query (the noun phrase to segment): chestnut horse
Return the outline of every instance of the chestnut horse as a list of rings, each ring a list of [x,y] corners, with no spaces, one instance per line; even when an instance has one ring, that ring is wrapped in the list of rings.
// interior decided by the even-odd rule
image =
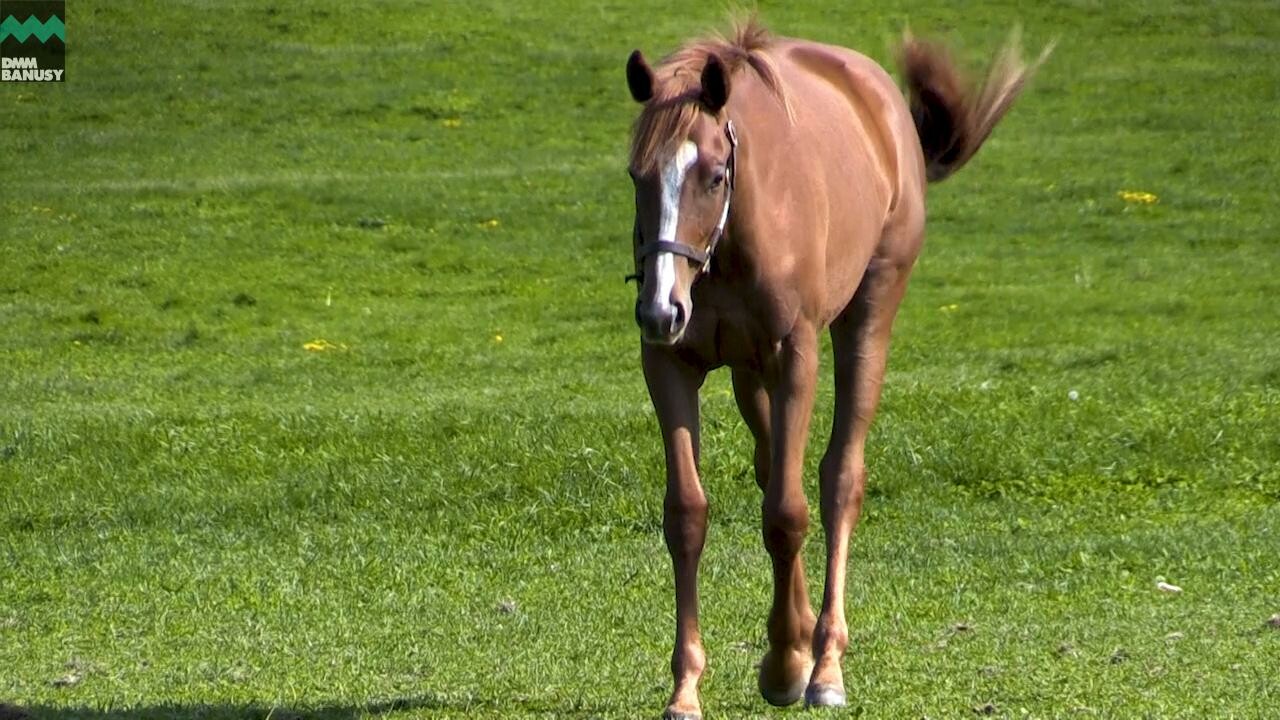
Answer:
[[[654,70],[636,50],[626,65],[629,92],[643,107],[633,129],[629,168],[635,184],[634,254],[638,284],[636,319],[642,331],[642,366],[665,446],[666,486],[663,528],[675,575],[676,635],[671,664],[675,686],[664,716],[687,719],[701,716],[697,687],[706,663],[698,626],[697,570],[707,527],[707,502],[699,480],[699,390],[709,370],[729,365],[737,404],[755,440],[754,467],[762,491],[763,541],[772,561],[774,592],[767,623],[768,648],[759,669],[759,691],[771,704],[843,705],[845,698],[841,664],[848,642],[844,597],[849,540],[860,513],[865,486],[864,446],[880,394],[891,327],[924,238],[926,182],[943,180],[971,158],[1018,95],[1030,73],[1011,42],[979,86],[968,82],[940,46],[907,38],[899,56],[910,105],[881,66],[855,51],[808,41],[773,37],[753,19],[737,28],[734,37],[691,40]],[[835,419],[820,470],[820,514],[826,541],[825,591],[818,616],[811,610],[800,550],[810,522],[801,471],[814,398],[820,331],[831,333],[835,368]]]

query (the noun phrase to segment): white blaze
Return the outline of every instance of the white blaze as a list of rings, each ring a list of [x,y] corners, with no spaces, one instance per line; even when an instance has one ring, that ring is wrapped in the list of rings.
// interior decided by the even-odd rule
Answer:
[[[691,141],[686,140],[678,149],[673,158],[664,166],[661,176],[661,195],[659,241],[676,242],[680,201],[685,176],[698,158],[697,145]],[[664,311],[670,307],[670,296],[675,284],[675,254],[667,252],[658,252],[656,258],[657,292],[655,300]]]

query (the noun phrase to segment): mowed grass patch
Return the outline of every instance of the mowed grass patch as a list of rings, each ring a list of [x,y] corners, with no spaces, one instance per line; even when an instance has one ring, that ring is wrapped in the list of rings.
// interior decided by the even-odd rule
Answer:
[[[653,57],[724,19],[716,7],[480,3],[470,5],[185,3],[163,8],[84,2],[71,8],[67,84],[0,86],[0,702],[39,717],[652,717],[666,699],[673,618],[670,572],[661,536],[662,456],[639,366],[631,303],[626,135],[632,113],[621,65],[637,45]],[[973,165],[931,191],[929,240],[899,317],[884,398],[869,450],[872,481],[850,568],[849,710],[829,716],[1266,717],[1277,700],[1272,674],[1280,649],[1276,500],[1280,500],[1280,291],[1274,207],[1277,17],[1266,3],[1073,4],[1032,9],[1010,2],[960,10],[937,4],[760,6],[777,31],[857,47],[883,61],[901,28],[942,35],[979,65],[1019,21],[1031,52],[1056,36],[1058,49]],[[704,388],[704,473],[713,522],[702,574],[708,717],[774,716],[753,690],[770,590],[746,432],[720,373]],[[823,373],[807,474],[816,531],[816,460],[830,424],[831,380]],[[822,574],[818,537],[805,549],[812,580]],[[1156,204],[1126,202],[1120,191],[1153,192]]]

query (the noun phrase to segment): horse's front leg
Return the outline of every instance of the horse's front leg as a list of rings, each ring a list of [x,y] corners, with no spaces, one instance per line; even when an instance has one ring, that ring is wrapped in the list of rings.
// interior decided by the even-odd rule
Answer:
[[[840,706],[847,702],[841,666],[849,641],[845,609],[846,576],[851,535],[860,517],[866,484],[865,445],[880,397],[893,319],[906,288],[910,268],[873,261],[851,303],[830,327],[835,365],[835,407],[830,443],[820,466],[821,514],[826,538],[827,570],[823,601],[814,636],[815,667],[805,696],[808,706]]]
[[[697,571],[707,529],[707,502],[700,483],[697,468],[699,445],[698,391],[705,378],[705,371],[691,367],[667,349],[645,345],[641,353],[645,378],[658,419],[665,449],[666,485],[663,526],[665,539],[673,564],[676,605],[676,637],[671,662],[675,688],[663,716],[669,720],[691,720],[701,717],[697,685],[705,667],[705,655],[701,643],[698,620]]]
[[[770,470],[762,504],[763,540],[772,561],[774,588],[773,604],[767,621],[768,650],[761,664],[759,685],[762,696],[773,705],[789,705],[803,697],[813,664],[811,647],[815,618],[810,606],[802,559],[800,553],[809,524],[807,503],[802,486],[803,459],[813,405],[818,359],[816,328],[801,326],[784,343],[776,366],[769,374],[771,441]]]

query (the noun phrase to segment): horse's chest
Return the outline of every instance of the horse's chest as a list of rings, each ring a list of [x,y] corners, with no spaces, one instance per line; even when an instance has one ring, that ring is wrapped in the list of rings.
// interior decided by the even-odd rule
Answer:
[[[739,318],[730,316],[717,318],[715,329],[714,345],[717,363],[734,367],[749,367],[756,368],[765,360],[761,356],[761,340],[760,333]]]
[[[703,299],[703,305],[700,309],[696,300],[688,340],[707,367],[727,366],[762,371],[772,363],[778,351],[782,335],[767,318],[768,313],[753,312],[750,307],[738,301],[720,302],[723,298],[712,296]]]

